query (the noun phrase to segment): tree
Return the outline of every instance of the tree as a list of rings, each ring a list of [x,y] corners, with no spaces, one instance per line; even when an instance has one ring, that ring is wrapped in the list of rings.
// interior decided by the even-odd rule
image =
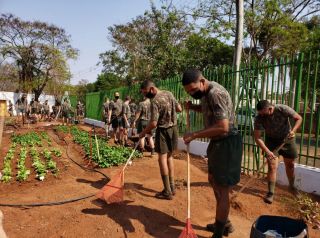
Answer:
[[[14,91],[17,89],[18,83],[18,74],[17,69],[13,64],[7,63],[2,63],[4,64],[0,64],[0,91]]]
[[[104,91],[121,86],[121,82],[119,77],[116,75],[112,73],[103,73],[98,75],[97,80],[94,84],[95,88],[95,91]]]
[[[320,11],[320,2],[317,0],[294,0],[290,1],[284,0],[246,0],[244,3],[244,21],[245,27],[244,29],[245,55],[249,65],[252,57],[260,61],[269,58],[296,53],[298,50],[302,49],[307,41],[307,30],[302,22],[305,18],[313,15]],[[225,39],[231,39],[235,37],[236,9],[236,1],[212,0],[199,0],[199,5],[190,12],[185,10],[185,15],[191,15],[195,19],[205,19],[206,24],[205,27],[211,31],[217,37]]]
[[[232,47],[228,45],[223,43],[217,39],[212,37],[206,32],[203,31],[198,33],[192,33],[186,40],[186,46],[184,58],[184,68],[191,67],[197,68],[201,70],[208,68],[212,68],[219,65],[231,65],[233,56],[233,52],[234,52]]]
[[[14,62],[18,70],[19,80],[19,89],[26,91],[32,91],[35,95],[35,99],[37,99],[49,83],[55,81],[69,81],[70,75],[67,63],[66,64],[67,59],[75,59],[77,55],[77,50],[71,47],[70,42],[70,37],[66,34],[65,30],[54,25],[52,25],[38,21],[24,21],[10,14],[6,15],[2,14],[0,20],[0,52],[5,60]]]
[[[122,25],[115,25],[108,28],[110,37],[115,49],[106,52],[101,55],[101,61],[104,66],[104,72],[113,73],[120,77],[124,83],[129,85],[136,81],[140,81],[146,78],[153,79],[163,79],[180,73],[183,66],[184,60],[183,56],[185,47],[185,41],[190,34],[192,27],[185,18],[180,16],[175,10],[169,11],[163,8],[159,10],[152,5],[151,10],[146,12],[143,16],[139,16],[129,23]]]

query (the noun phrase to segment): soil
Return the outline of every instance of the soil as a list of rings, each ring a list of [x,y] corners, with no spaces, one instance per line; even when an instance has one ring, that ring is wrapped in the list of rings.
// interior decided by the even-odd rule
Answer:
[[[21,207],[17,208],[5,206],[0,207],[4,214],[4,228],[9,238],[22,237],[116,237],[142,238],[147,237],[167,238],[178,237],[185,225],[187,212],[186,167],[186,154],[179,150],[174,156],[177,193],[172,201],[155,199],[154,194],[162,189],[162,185],[156,156],[151,157],[149,153],[145,153],[143,158],[134,160],[131,166],[127,168],[125,175],[125,201],[121,204],[114,204],[108,205],[94,197],[75,202],[55,206],[29,207]],[[60,171],[57,177],[50,175],[42,182],[35,179],[33,173],[27,181],[20,183],[14,180],[8,184],[0,183],[0,203],[34,203],[60,201],[91,194],[95,194],[119,171],[120,167],[100,169],[108,178],[94,172],[82,169],[68,158],[68,156],[78,163],[84,166],[88,163],[80,146],[73,143],[71,139],[60,133],[56,133],[48,123],[30,125],[31,128],[19,128],[20,133],[32,130],[43,130],[47,131],[52,140],[52,146],[60,148],[63,153],[62,158],[55,158]],[[267,189],[266,181],[262,179],[255,179],[235,200],[231,209],[230,217],[236,229],[234,233],[230,234],[229,238],[240,238],[249,237],[252,224],[261,215],[271,214],[296,218],[299,217],[288,201],[292,200],[293,196],[287,192],[285,187],[277,187],[275,202],[271,205],[267,205],[261,200]],[[205,230],[205,224],[213,222],[215,209],[215,201],[212,190],[207,181],[207,165],[205,160],[196,156],[191,156],[191,218],[192,226],[199,238],[209,238],[213,234]],[[5,132],[9,130],[16,130],[14,127],[5,128],[0,155],[0,166],[2,170],[3,158],[10,145],[10,133]],[[314,230],[309,227],[309,233],[312,238],[320,237],[320,231]],[[243,175],[240,184],[236,187],[235,192],[250,178]],[[89,131],[89,127],[83,125],[80,127]],[[67,157],[66,150],[66,141],[69,145]],[[96,132],[103,136],[103,129]]]

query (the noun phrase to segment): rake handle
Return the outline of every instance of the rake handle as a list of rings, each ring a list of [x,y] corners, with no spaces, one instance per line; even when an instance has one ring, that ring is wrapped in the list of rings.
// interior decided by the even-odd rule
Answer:
[[[187,151],[187,218],[190,219],[191,217],[191,203],[190,180],[190,152],[189,154],[190,148],[190,144],[188,143],[186,147]],[[187,126],[187,130],[189,133],[190,129],[190,118],[189,107],[187,107],[186,112]]]
[[[134,148],[126,162],[122,170],[123,171],[124,171],[128,164],[134,154],[136,150],[139,145],[139,143],[141,139],[141,137],[138,142],[136,144]]]

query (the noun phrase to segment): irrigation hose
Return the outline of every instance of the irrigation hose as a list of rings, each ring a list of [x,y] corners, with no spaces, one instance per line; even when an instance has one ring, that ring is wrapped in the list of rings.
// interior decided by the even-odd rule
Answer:
[[[45,206],[49,206],[60,205],[77,201],[82,200],[95,196],[97,194],[89,194],[91,195],[87,195],[75,198],[60,201],[48,202],[39,203],[21,204],[14,204],[0,203],[0,206],[17,207],[34,207]]]

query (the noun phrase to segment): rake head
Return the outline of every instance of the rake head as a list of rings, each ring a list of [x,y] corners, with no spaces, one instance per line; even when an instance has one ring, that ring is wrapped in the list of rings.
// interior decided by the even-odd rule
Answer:
[[[124,173],[121,169],[120,173],[119,173],[110,180],[96,195],[98,198],[103,200],[108,204],[115,203],[119,203],[123,202],[124,194]]]
[[[190,219],[188,218],[186,222],[186,225],[179,237],[180,238],[198,238],[193,229],[192,228]]]

